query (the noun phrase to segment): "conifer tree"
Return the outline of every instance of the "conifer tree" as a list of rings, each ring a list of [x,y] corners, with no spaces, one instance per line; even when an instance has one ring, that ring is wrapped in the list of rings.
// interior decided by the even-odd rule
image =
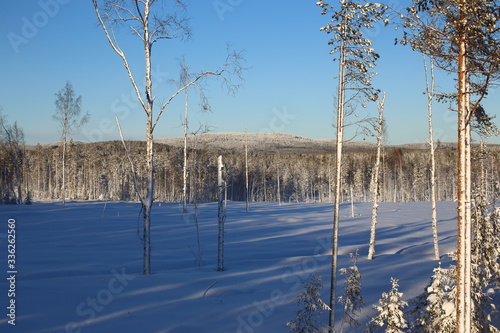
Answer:
[[[342,193],[342,159],[344,135],[344,119],[346,114],[345,110],[349,107],[353,109],[357,103],[365,105],[366,101],[376,101],[379,91],[374,88],[371,82],[374,75],[373,69],[379,56],[372,47],[372,42],[365,36],[364,31],[373,27],[373,23],[382,18],[385,7],[378,3],[371,3],[363,1],[340,0],[338,5],[334,6],[322,0],[315,3],[322,8],[322,15],[331,14],[331,22],[319,29],[333,35],[328,45],[334,45],[331,54],[336,54],[335,60],[339,61],[338,88],[336,118],[336,162],[334,204],[334,214],[332,230],[332,254],[330,296],[330,307],[329,326],[332,331],[335,320],[335,312],[337,276],[337,261],[339,230],[339,211]]]
[[[457,106],[453,108],[457,113],[457,216],[457,302],[456,311],[458,332],[470,332],[472,323],[471,246],[472,241],[471,228],[471,190],[472,186],[471,155],[471,123],[473,116],[493,84],[500,79],[500,14],[496,0],[478,0],[474,1],[460,0],[412,0],[413,4],[407,8],[407,14],[396,13],[404,19],[404,33],[401,43],[410,44],[413,49],[423,54],[433,56],[437,67],[447,72],[456,73],[457,83],[456,93],[441,96]]]
[[[341,269],[340,271],[346,278],[344,285],[344,294],[339,298],[339,302],[343,305],[344,316],[343,321],[350,326],[358,327],[361,325],[358,320],[358,312],[364,305],[363,297],[361,292],[362,290],[361,280],[362,276],[357,266],[358,250],[354,254],[350,252],[351,263],[350,267]]]
[[[321,300],[321,295],[320,291],[323,286],[321,282],[321,276],[316,273],[311,273],[309,280],[303,281],[304,289],[299,294],[295,302],[302,307],[296,313],[296,319],[286,323],[291,333],[318,333],[322,332],[325,325],[320,322],[319,319],[323,313],[322,310],[329,310],[329,306]]]
[[[384,292],[379,302],[379,305],[373,306],[379,313],[369,322],[370,331],[377,332],[377,328],[385,327],[384,333],[402,333],[404,329],[408,327],[407,321],[404,317],[403,308],[409,304],[401,299],[403,295],[398,289],[399,287],[398,280],[394,278],[391,278],[392,288],[389,293]]]
[[[412,304],[412,308],[408,313],[410,317],[408,321],[410,322],[409,332],[413,333],[432,332],[452,333],[456,331],[455,303],[456,295],[456,281],[455,276],[456,266],[445,269],[440,266],[434,269],[434,273],[429,283],[426,287],[424,293],[416,297],[416,301]]]

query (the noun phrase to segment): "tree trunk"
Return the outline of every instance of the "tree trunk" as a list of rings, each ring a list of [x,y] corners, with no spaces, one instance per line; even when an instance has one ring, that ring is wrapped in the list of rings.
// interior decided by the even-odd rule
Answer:
[[[373,173],[372,178],[371,188],[372,196],[372,216],[370,238],[368,258],[369,260],[373,259],[375,252],[376,230],[377,219],[378,199],[378,182],[380,165],[381,157],[381,149],[383,137],[383,128],[384,120],[383,115],[385,100],[385,93],[381,101],[379,99],[378,109],[379,107],[379,117],[377,129],[377,152],[375,164]]]
[[[342,190],[342,172],[341,174],[342,166],[343,134],[345,94],[345,45],[343,41],[342,41],[340,49],[339,70],[339,77],[337,115],[336,138],[336,169],[335,180],[334,203],[334,215],[332,231],[332,250],[331,273],[330,295],[329,326],[330,333],[334,332],[335,314],[336,294],[338,255],[339,212]]]
[[[147,129],[147,173],[149,178],[146,197],[144,197],[142,201],[144,229],[143,230],[143,244],[144,248],[143,259],[143,274],[147,275],[151,274],[151,239],[150,235],[151,213],[154,197],[153,199],[154,191],[154,150],[153,141],[152,118],[148,116]]]
[[[143,240],[144,244],[143,267],[143,274],[147,275],[151,274],[151,242],[150,233],[151,213],[154,197],[154,160],[153,121],[153,104],[151,70],[151,48],[149,30],[148,24],[144,24],[144,40],[145,61],[146,97],[146,103],[147,127],[146,131],[147,143],[147,174],[149,178],[148,183],[146,197],[144,197],[142,203],[144,211],[144,225]],[[149,22],[149,6],[145,6],[144,11],[144,22]]]
[[[471,277],[470,273],[471,247],[470,237],[471,221],[471,213],[470,206],[471,202],[470,183],[471,180],[470,175],[470,127],[468,119],[468,111],[469,107],[468,103],[467,64],[466,55],[467,49],[465,33],[463,33],[460,39],[458,47],[458,154],[458,179],[457,183],[458,215],[457,228],[458,226],[457,243],[457,302],[456,306],[457,324],[457,332],[460,333],[470,332],[471,326]],[[465,21],[464,15],[461,13],[461,21]]]
[[[62,195],[61,193],[62,199],[62,204],[65,205],[66,191],[66,151],[67,141],[66,137],[64,137],[63,142],[63,147],[62,166]]]
[[[246,132],[245,139],[245,190],[246,208],[246,212],[250,211],[249,210],[249,187],[248,168],[248,134],[246,128],[245,130],[245,134]]]
[[[183,182],[183,213],[187,213],[187,157],[187,142],[188,120],[188,89],[186,89],[185,92],[185,102],[184,125],[184,147]],[[187,84],[187,70],[185,71],[186,79],[184,83],[182,84]]]
[[[225,186],[223,178],[223,168],[224,168],[222,160],[222,156],[219,156],[218,159],[218,216],[218,260],[217,271],[224,271],[224,224],[225,220],[224,197],[224,188]]]
[[[433,58],[430,58],[430,80],[429,80],[427,67],[425,57],[424,58],[424,67],[426,79],[426,89],[428,101],[428,115],[429,137],[431,164],[430,174],[431,196],[432,224],[434,248],[434,254],[435,260],[439,260],[440,256],[438,236],[436,202],[435,160],[435,151],[433,135],[433,109],[434,87],[434,67]]]

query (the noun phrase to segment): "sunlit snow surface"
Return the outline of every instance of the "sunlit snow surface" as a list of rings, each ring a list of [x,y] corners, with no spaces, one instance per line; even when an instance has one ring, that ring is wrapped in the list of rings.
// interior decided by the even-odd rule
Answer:
[[[225,241],[225,271],[217,272],[217,205],[213,203],[199,205],[199,227],[202,250],[202,266],[196,266],[197,245],[193,206],[188,214],[182,214],[182,206],[170,203],[154,204],[152,220],[152,276],[142,276],[142,244],[138,236],[142,234],[140,205],[136,203],[100,202],[71,202],[63,206],[57,203],[35,203],[30,206],[0,206],[1,230],[2,275],[6,276],[6,260],[7,219],[16,219],[17,251],[16,326],[7,323],[7,282],[4,277],[0,282],[0,332],[165,332],[217,332],[289,332],[284,323],[293,319],[297,306],[293,302],[310,272],[318,271],[326,287],[330,280],[332,205],[327,203],[294,203],[279,205],[275,203],[252,203],[250,212],[245,212],[245,202],[228,202]],[[339,268],[349,266],[349,253],[359,249],[360,256],[358,266],[362,275],[363,295],[366,305],[359,320],[366,323],[382,292],[391,290],[390,277],[398,278],[405,300],[422,292],[438,262],[433,259],[430,203],[418,203],[380,203],[378,219],[376,253],[375,260],[367,261],[371,207],[368,203],[355,204],[355,217],[351,217],[351,206],[345,203],[341,209]],[[447,268],[451,261],[447,255],[456,247],[456,202],[438,202],[438,223],[442,266]],[[343,291],[343,277],[339,275],[338,293]],[[328,287],[323,289],[323,301],[328,302]],[[337,319],[341,317],[340,306],[337,310]]]

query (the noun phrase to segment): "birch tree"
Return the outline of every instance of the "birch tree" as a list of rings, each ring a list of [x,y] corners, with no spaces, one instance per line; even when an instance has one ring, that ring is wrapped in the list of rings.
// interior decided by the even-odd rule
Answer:
[[[383,116],[385,101],[385,92],[383,98],[379,99],[377,104],[379,113],[379,117],[375,128],[377,135],[377,153],[371,182],[372,202],[372,217],[370,234],[370,238],[368,258],[369,260],[373,259],[375,253],[376,231],[377,218],[378,204],[378,197],[379,185],[378,187],[380,169],[381,155],[381,151],[385,124],[385,120]]]
[[[185,95],[185,106],[183,123],[184,133],[184,146],[183,175],[183,213],[187,213],[188,195],[188,141],[189,119],[189,89],[184,89]],[[183,58],[180,64],[181,70],[180,74],[179,87],[182,88],[190,83],[190,79],[192,75],[189,72],[189,67],[184,58]],[[191,85],[198,90],[201,100],[201,106],[204,111],[208,110],[209,108],[208,100],[207,99],[203,92],[203,90],[196,82]]]
[[[87,123],[90,119],[88,112],[80,118],[82,98],[81,96],[76,97],[72,84],[68,81],[64,87],[60,91],[56,93],[56,99],[55,103],[56,107],[56,112],[53,116],[53,119],[57,121],[61,128],[62,154],[61,167],[62,165],[62,177],[61,200],[62,204],[65,205],[66,193],[66,166],[67,144],[72,135],[77,133],[80,127]]]
[[[332,332],[335,321],[336,287],[337,283],[337,264],[339,229],[339,211],[342,193],[342,159],[344,135],[344,121],[346,108],[358,102],[375,101],[379,92],[371,86],[371,80],[376,73],[372,71],[379,56],[372,47],[372,42],[364,36],[363,31],[373,27],[373,23],[382,17],[384,8],[381,4],[364,3],[347,0],[340,0],[337,8],[321,0],[315,3],[322,8],[322,15],[331,14],[331,22],[320,29],[333,36],[328,44],[333,46],[330,54],[336,54],[334,60],[338,60],[339,66],[337,100],[336,141],[336,161],[334,201],[334,215],[332,231],[332,253],[330,297],[329,327]]]
[[[218,258],[217,271],[224,271],[224,225],[226,217],[225,201],[224,196],[226,185],[225,181],[223,177],[224,166],[221,154],[218,158],[218,168],[217,166],[218,174]]]
[[[457,74],[457,93],[447,96],[456,105],[458,141],[457,172],[458,176],[457,183],[458,215],[457,230],[457,302],[456,311],[458,332],[469,332],[471,328],[472,299],[471,290],[471,244],[472,240],[471,229],[471,120],[475,111],[486,96],[490,87],[498,80],[500,72],[500,11],[495,1],[487,0],[468,1],[464,0],[413,0],[412,6],[408,7],[408,14],[397,13],[404,18],[404,33],[401,43],[411,45],[413,49],[427,55],[434,56],[438,68]]]
[[[440,257],[438,236],[436,203],[435,160],[435,151],[433,131],[433,106],[435,82],[434,68],[433,57],[429,57],[429,67],[428,69],[426,57],[423,56],[424,69],[426,82],[426,92],[427,98],[428,120],[429,136],[430,156],[431,162],[430,175],[431,197],[431,206],[432,226],[434,249],[434,259],[439,261]]]
[[[184,148],[183,171],[183,213],[187,213],[187,200],[188,202],[187,193],[187,181],[188,177],[187,172],[187,166],[188,158],[187,154],[188,136],[188,125],[189,103],[189,89],[185,89],[185,107],[183,127],[184,127]],[[182,64],[180,78],[181,86],[185,85],[189,83],[189,77],[188,66],[183,62]]]
[[[246,208],[246,212],[249,212],[249,187],[248,168],[248,132],[246,128],[245,131],[245,194]]]
[[[229,51],[225,63],[216,70],[198,73],[163,102],[155,104],[156,96],[153,89],[152,66],[152,55],[153,47],[160,41],[177,39],[181,38],[186,39],[192,36],[189,21],[185,14],[186,2],[182,0],[171,1],[175,6],[174,10],[167,5],[168,1],[164,0],[92,0],[97,18],[111,48],[120,58],[133,87],[136,97],[146,117],[146,151],[144,155],[146,160],[146,177],[148,181],[145,189],[141,189],[136,180],[134,187],[142,205],[143,225],[143,244],[144,248],[143,263],[143,274],[147,275],[151,273],[150,259],[151,255],[151,212],[154,199],[154,144],[153,137],[154,131],[161,117],[174,98],[187,89],[209,76],[220,77],[227,88],[234,91],[239,85],[233,82],[231,78],[241,79],[243,69],[240,62],[242,58],[241,53]],[[116,28],[124,28],[138,38],[144,59],[144,78],[145,84],[143,93],[126,54],[118,42]]]

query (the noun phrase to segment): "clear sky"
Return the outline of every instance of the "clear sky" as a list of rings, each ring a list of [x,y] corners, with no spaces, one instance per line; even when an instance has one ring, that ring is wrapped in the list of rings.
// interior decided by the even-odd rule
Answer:
[[[252,68],[244,73],[245,80],[241,89],[234,96],[223,90],[219,82],[211,81],[205,87],[213,112],[202,114],[195,98],[190,102],[190,121],[193,130],[201,123],[208,123],[214,128],[213,132],[243,132],[247,127],[249,132],[283,132],[313,138],[333,138],[334,100],[336,89],[337,64],[329,53],[329,36],[318,29],[328,23],[330,17],[320,15],[321,10],[314,1],[212,0],[190,0],[188,10],[194,35],[188,42],[162,40],[153,48],[154,87],[158,102],[167,98],[176,90],[172,80],[177,80],[179,72],[179,58],[184,56],[192,71],[214,70],[225,61],[227,42],[236,50],[245,50],[245,66]],[[126,139],[145,139],[145,115],[136,102],[131,85],[120,59],[111,49],[98,23],[91,0],[24,0],[5,2],[2,6],[0,25],[0,106],[10,122],[16,121],[24,130],[28,144],[55,142],[60,139],[58,124],[53,120],[55,95],[70,80],[77,95],[82,95],[82,111],[91,113],[91,120],[74,139],[84,141],[119,140],[114,120],[118,115]],[[421,55],[394,43],[395,31],[378,25],[371,35],[375,47],[381,56],[376,70],[379,74],[373,82],[376,87],[387,93],[385,115],[387,120],[390,144],[424,142],[428,137],[425,85]],[[168,108],[155,131],[155,138],[182,136],[183,96]],[[448,105],[435,104],[435,136],[442,141],[456,141],[456,114],[448,110]],[[121,47],[127,52],[134,71],[142,83],[143,60],[140,42],[128,33],[118,35]],[[498,89],[491,92],[484,105],[491,115],[499,115],[500,93]],[[452,76],[439,75],[437,87],[452,87],[454,83]],[[376,105],[369,105],[367,109],[358,109],[360,117],[366,114],[376,115]],[[500,143],[500,138],[492,138],[489,142]]]

